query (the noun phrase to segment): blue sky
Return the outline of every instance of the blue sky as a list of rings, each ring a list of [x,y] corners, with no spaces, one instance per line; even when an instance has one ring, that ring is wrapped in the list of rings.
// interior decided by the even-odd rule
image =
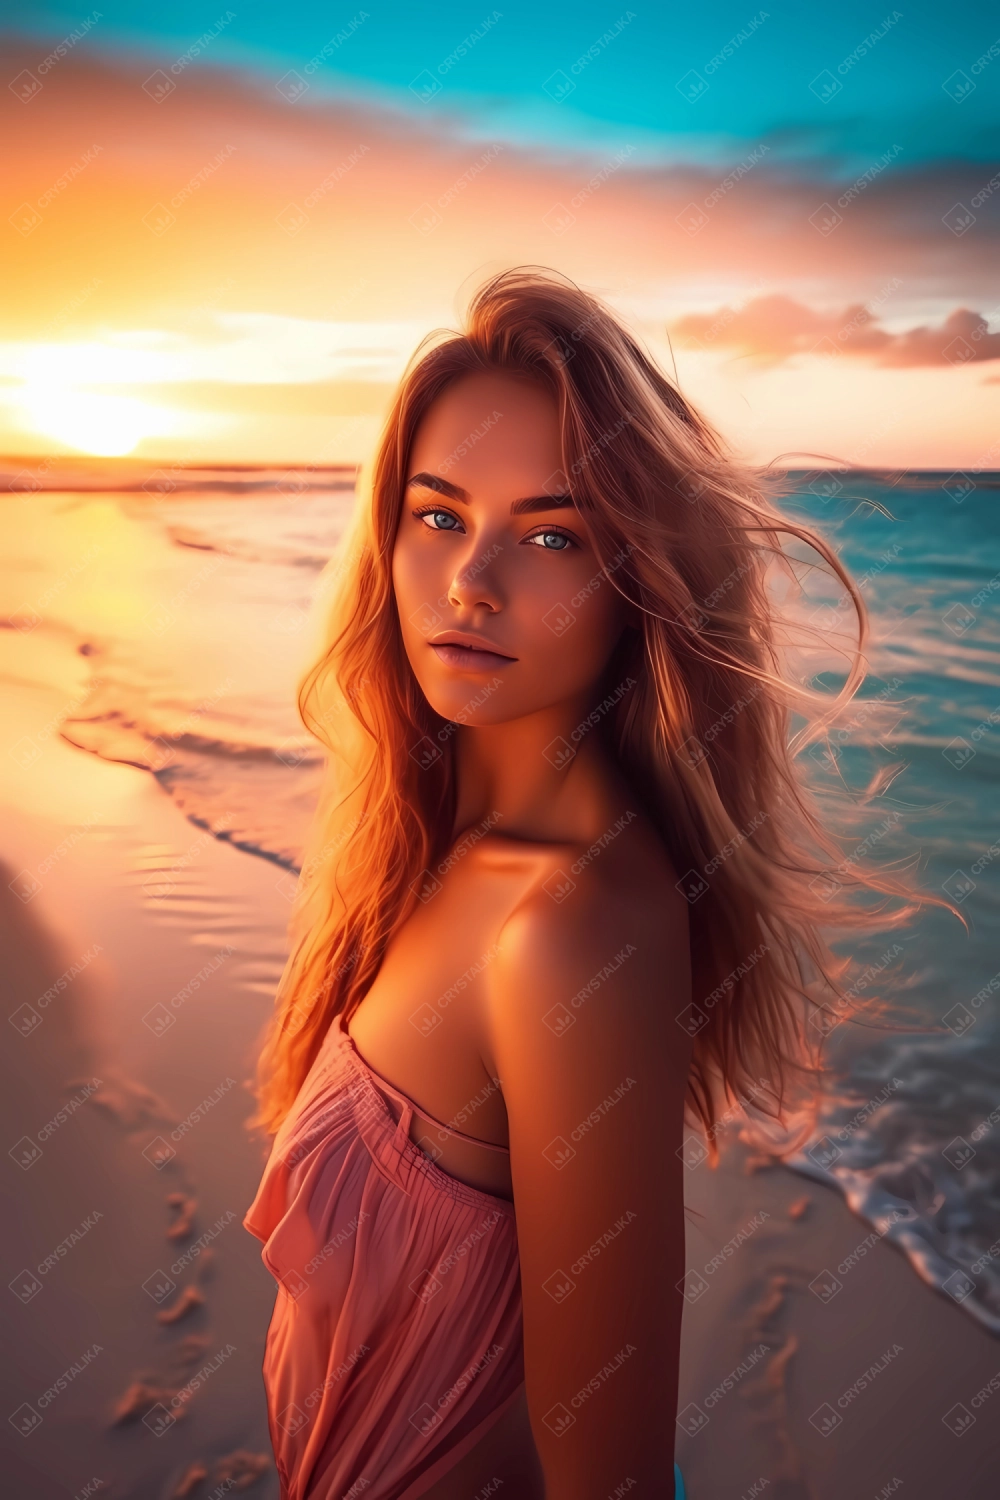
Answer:
[[[848,0],[834,8],[768,2],[767,9],[727,0],[708,7],[584,3],[547,8],[517,0],[425,10],[399,3],[330,7],[308,3],[282,7],[259,0],[147,0],[97,0],[71,9],[18,6],[8,9],[8,23],[23,34],[57,41],[101,9],[83,46],[143,53],[168,65],[209,32],[200,62],[254,72],[265,87],[320,56],[309,76],[311,104],[328,94],[366,96],[384,105],[428,116],[452,115],[463,133],[560,151],[632,144],[638,160],[723,163],[738,160],[750,142],[767,141],[774,159],[810,164],[816,177],[847,177],[893,144],[900,147],[893,171],[946,159],[989,160],[1000,154],[1000,54],[988,59],[1000,36],[1000,13],[989,3],[944,4],[907,0],[905,8]],[[410,86],[429,75],[436,88],[425,101]]]

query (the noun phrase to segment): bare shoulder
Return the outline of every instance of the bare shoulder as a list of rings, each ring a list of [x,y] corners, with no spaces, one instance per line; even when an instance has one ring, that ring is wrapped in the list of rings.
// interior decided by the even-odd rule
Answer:
[[[579,992],[608,985],[613,974],[623,971],[620,984],[609,987],[627,997],[628,1030],[637,1042],[660,1035],[665,1017],[673,1018],[690,1003],[690,961],[687,901],[677,887],[676,873],[649,827],[631,827],[628,813],[590,844],[519,846],[516,854],[525,872],[521,888],[498,930],[488,992],[490,1030],[535,1025],[555,1004],[573,1010]]]
[[[662,928],[665,921],[686,931],[688,906],[667,853],[649,823],[633,810],[626,809],[590,842],[540,843],[509,839],[493,834],[480,839],[471,858],[482,873],[513,876],[518,895],[505,912],[505,924],[523,921],[536,914],[542,919],[555,908],[565,907],[564,926],[571,927],[585,909],[605,911],[610,922],[631,917]]]

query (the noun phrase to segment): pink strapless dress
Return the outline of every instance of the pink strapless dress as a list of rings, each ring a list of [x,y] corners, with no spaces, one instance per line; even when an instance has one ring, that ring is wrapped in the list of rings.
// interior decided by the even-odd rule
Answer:
[[[245,1227],[262,1242],[262,1259],[279,1284],[263,1362],[270,1432],[284,1500],[416,1500],[463,1457],[516,1400],[524,1380],[520,1275],[513,1204],[445,1174],[408,1136],[414,1103],[369,1069],[337,1016],[288,1115],[277,1134]],[[384,1094],[396,1098],[403,1107],[397,1124]],[[476,1139],[439,1124],[459,1139]]]

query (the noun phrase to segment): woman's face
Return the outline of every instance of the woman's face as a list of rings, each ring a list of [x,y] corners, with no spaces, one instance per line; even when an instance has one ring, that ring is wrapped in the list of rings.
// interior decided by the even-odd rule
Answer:
[[[515,376],[482,372],[458,378],[439,396],[422,419],[412,447],[403,506],[394,547],[392,573],[405,650],[428,703],[446,719],[481,725],[502,723],[565,703],[574,708],[595,688],[627,620],[627,606],[602,571],[581,514],[572,506],[562,462],[556,399],[540,384]]]

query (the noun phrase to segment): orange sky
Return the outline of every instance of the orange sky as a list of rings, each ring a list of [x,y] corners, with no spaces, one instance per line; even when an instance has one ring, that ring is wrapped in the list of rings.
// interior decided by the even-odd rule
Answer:
[[[734,182],[710,167],[640,165],[642,152],[542,152],[463,135],[444,115],[413,116],[357,97],[295,107],[235,71],[192,70],[176,94],[158,105],[140,86],[149,64],[68,57],[28,106],[4,89],[0,112],[7,141],[2,273],[9,297],[0,327],[0,449],[9,453],[124,452],[174,462],[354,462],[368,457],[392,383],[424,331],[455,323],[462,298],[483,275],[514,263],[550,265],[609,298],[735,447],[756,460],[809,450],[859,464],[958,469],[1000,467],[1000,319],[992,254],[986,238],[912,226],[914,205],[936,197],[947,206],[974,189],[946,164],[925,169],[918,182],[889,174],[851,201],[830,233],[816,227],[823,189],[770,163],[766,149]]]

